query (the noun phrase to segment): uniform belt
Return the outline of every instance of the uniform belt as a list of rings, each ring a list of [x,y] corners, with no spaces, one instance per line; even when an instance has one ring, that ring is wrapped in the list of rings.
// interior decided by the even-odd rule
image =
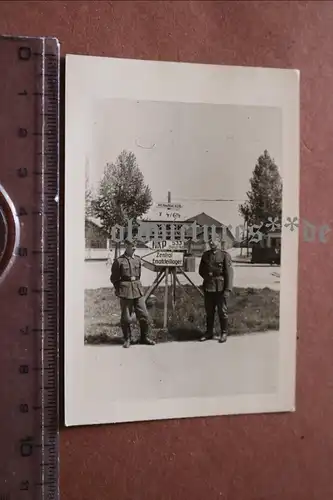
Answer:
[[[138,278],[136,277],[130,277],[126,278],[122,278],[121,281],[122,282],[129,282],[138,281]]]

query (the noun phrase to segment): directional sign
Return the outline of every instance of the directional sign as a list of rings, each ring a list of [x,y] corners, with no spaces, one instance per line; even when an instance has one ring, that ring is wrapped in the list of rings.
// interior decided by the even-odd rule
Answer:
[[[148,220],[161,221],[167,222],[168,221],[172,222],[184,219],[184,217],[182,213],[183,209],[183,205],[175,203],[156,203],[147,214],[143,217]]]
[[[184,251],[186,250],[188,246],[186,242],[182,241],[178,241],[164,240],[156,241],[152,240],[147,243],[147,247],[158,250],[180,251]]]
[[[178,210],[182,208],[183,206],[182,204],[168,203],[157,203],[157,208],[166,209],[174,210]]]
[[[154,255],[153,253],[152,258],[151,260],[152,264],[158,267],[178,267],[183,266],[184,258],[184,254],[181,252],[176,252],[168,251],[161,250],[163,251],[157,251]]]

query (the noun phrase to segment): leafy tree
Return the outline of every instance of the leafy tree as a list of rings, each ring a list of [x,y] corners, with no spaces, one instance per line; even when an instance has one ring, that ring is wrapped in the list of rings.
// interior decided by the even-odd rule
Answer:
[[[148,211],[152,204],[152,194],[149,186],[145,184],[143,175],[138,165],[134,153],[123,150],[117,158],[115,163],[108,163],[105,168],[103,177],[99,185],[97,195],[92,203],[94,215],[100,219],[103,228],[110,237],[112,234],[112,230],[117,224],[123,227],[127,226],[129,220],[132,220],[134,228],[137,219]]]
[[[270,156],[266,149],[263,154],[259,157],[250,180],[251,189],[247,193],[248,200],[243,204],[239,206],[239,213],[249,225],[268,223],[268,217],[277,218],[281,224],[282,210],[282,180],[277,166],[274,161]]]

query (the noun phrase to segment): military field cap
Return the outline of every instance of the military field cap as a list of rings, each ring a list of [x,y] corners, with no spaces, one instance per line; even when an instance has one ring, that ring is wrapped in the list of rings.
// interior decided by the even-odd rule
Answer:
[[[208,242],[211,247],[217,247],[217,244],[215,240],[211,239],[210,238]]]
[[[125,241],[125,245],[128,246],[136,247],[137,245],[137,239],[135,238],[131,239],[126,239]]]

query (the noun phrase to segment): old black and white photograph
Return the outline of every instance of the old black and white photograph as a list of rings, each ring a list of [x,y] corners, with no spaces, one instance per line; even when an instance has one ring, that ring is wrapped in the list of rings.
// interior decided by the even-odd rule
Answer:
[[[67,56],[66,67],[65,337],[65,359],[66,425],[73,425],[262,412],[294,411],[297,300],[299,163],[299,76],[297,71],[122,60],[84,56]]]

